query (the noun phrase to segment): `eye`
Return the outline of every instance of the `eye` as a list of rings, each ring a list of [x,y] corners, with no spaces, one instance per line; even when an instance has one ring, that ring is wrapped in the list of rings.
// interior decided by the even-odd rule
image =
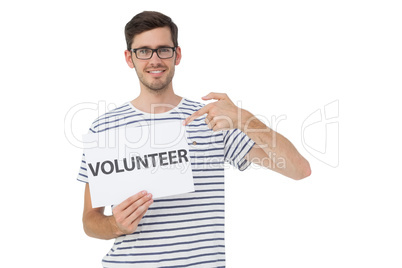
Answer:
[[[147,55],[149,53],[149,49],[138,49],[137,52],[139,55]]]
[[[171,48],[159,48],[159,52],[164,53],[170,52]]]

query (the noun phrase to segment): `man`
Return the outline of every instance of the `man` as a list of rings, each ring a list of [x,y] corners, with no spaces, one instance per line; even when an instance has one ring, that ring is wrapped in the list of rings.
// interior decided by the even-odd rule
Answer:
[[[135,69],[140,82],[140,93],[137,98],[98,118],[89,129],[94,133],[127,126],[138,125],[142,122],[155,123],[159,121],[182,121],[187,133],[195,188],[195,192],[153,200],[152,194],[142,191],[113,207],[113,216],[104,216],[104,208],[92,208],[89,187],[86,183],[83,222],[85,233],[92,237],[103,239],[116,239],[113,246],[101,263],[106,267],[225,267],[224,234],[224,181],[223,164],[225,160],[240,170],[246,169],[252,161],[294,179],[300,179],[310,175],[309,164],[286,138],[270,129],[257,119],[248,111],[236,107],[226,94],[210,93],[202,99],[207,100],[214,99],[218,101],[205,105],[182,98],[174,93],[172,83],[176,65],[180,63],[182,55],[177,39],[177,27],[169,17],[157,12],[142,12],[134,17],[125,27],[127,46],[124,56],[129,67]],[[85,156],[84,156],[78,180],[87,182]],[[281,163],[276,162],[276,158],[282,159]]]

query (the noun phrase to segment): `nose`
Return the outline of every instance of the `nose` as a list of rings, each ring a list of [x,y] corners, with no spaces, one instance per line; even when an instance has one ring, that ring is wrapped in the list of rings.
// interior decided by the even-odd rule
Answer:
[[[158,52],[154,51],[152,56],[149,60],[149,62],[152,66],[153,63],[153,65],[157,65],[161,63],[162,62],[158,55],[157,54],[157,53]]]

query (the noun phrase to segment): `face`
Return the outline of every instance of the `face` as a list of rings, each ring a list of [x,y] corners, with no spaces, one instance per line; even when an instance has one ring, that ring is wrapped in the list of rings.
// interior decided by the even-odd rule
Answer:
[[[180,47],[177,47],[173,57],[168,59],[160,59],[154,51],[153,55],[151,59],[145,60],[137,59],[134,53],[126,50],[125,53],[126,62],[131,68],[135,68],[138,77],[142,87],[144,87],[151,91],[160,93],[172,87],[172,81],[175,70],[175,65],[179,65],[181,58],[181,52]],[[171,37],[170,29],[167,26],[162,28],[156,28],[152,30],[144,32],[135,36],[132,44],[132,48],[149,48],[154,49],[162,47],[174,47]]]

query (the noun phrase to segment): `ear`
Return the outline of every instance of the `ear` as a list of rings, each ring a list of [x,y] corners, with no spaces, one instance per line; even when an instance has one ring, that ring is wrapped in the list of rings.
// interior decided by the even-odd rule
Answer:
[[[135,68],[132,60],[132,52],[127,50],[125,50],[124,55],[125,53],[125,58],[126,62],[130,68]]]
[[[179,65],[179,64],[181,60],[182,55],[181,52],[181,48],[179,46],[176,48],[176,52],[175,65]]]

